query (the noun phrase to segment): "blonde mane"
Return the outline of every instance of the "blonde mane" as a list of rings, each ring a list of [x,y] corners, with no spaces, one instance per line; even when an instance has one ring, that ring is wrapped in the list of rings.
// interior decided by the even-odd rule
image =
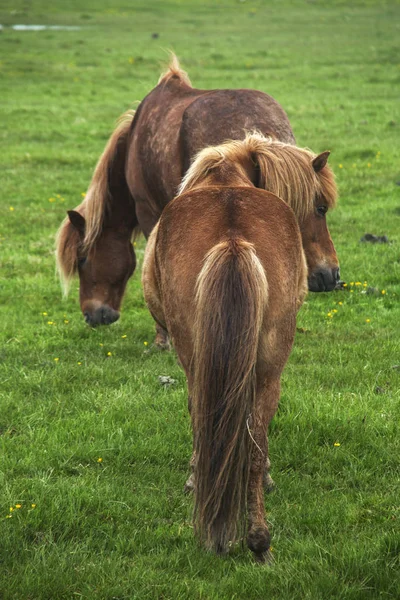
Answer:
[[[327,165],[316,173],[311,162],[317,155],[308,149],[301,148],[265,137],[260,132],[247,133],[244,140],[234,140],[228,141],[218,146],[205,148],[198,153],[184,177],[179,188],[179,195],[202,184],[211,173],[219,168],[224,168],[227,163],[240,165],[250,160],[259,168],[259,187],[275,194],[287,203],[294,211],[300,221],[314,209],[316,196],[323,196],[329,208],[336,204],[337,189],[332,169]]]
[[[69,218],[65,218],[56,235],[56,266],[65,296],[68,293],[70,282],[77,269],[77,263],[78,247],[81,246],[82,252],[88,254],[94,245],[102,230],[105,215],[110,205],[110,196],[108,186],[108,178],[109,166],[112,162],[118,141],[126,135],[131,125],[135,110],[128,110],[118,120],[116,129],[112,134],[95,168],[91,183],[83,202],[74,209],[85,217],[85,235],[82,241],[79,234],[71,224]]]
[[[162,73],[159,79],[158,84],[169,81],[171,78],[175,77],[190,87],[192,87],[192,85],[188,75],[181,67],[178,59],[176,55],[172,52],[170,52],[170,61],[168,67],[166,71]]]

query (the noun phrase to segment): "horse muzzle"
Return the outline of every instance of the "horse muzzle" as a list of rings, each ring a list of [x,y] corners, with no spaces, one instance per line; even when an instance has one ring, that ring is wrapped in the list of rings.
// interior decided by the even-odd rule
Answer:
[[[113,323],[118,320],[120,316],[119,312],[106,305],[103,305],[90,312],[88,311],[84,311],[84,318],[86,323],[91,327],[96,327],[99,325],[109,325]]]
[[[315,271],[308,277],[308,287],[309,291],[316,292],[326,292],[334,290],[336,285],[340,278],[340,269],[336,267],[332,269],[326,268],[322,268]]]

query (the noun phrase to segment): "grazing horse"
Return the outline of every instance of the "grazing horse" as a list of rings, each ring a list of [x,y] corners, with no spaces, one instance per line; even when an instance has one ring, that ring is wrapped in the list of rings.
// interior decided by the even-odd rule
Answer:
[[[98,163],[85,199],[75,210],[69,212],[58,233],[57,248],[58,269],[66,290],[73,275],[80,274],[80,305],[88,325],[109,324],[118,319],[121,302],[128,280],[135,268],[136,260],[131,241],[136,232],[142,231],[147,238],[168,202],[176,195],[181,180],[197,152],[207,146],[220,144],[227,139],[244,139],[246,131],[257,130],[265,135],[289,144],[296,143],[286,114],[277,102],[265,93],[254,90],[199,90],[192,87],[186,73],[181,70],[174,55],[168,70],[162,75],[158,84],[140,104],[134,115],[132,111],[125,114],[110,139]],[[333,289],[339,276],[338,261],[331,242],[327,241],[332,251],[324,253],[323,259],[313,247],[314,242],[311,238],[304,241],[309,270],[309,289],[313,291],[328,291]],[[165,335],[160,330],[156,340],[161,345],[165,344]],[[254,173],[254,183],[258,187],[258,173]],[[263,187],[270,190],[268,180]]]
[[[324,213],[335,203],[336,189],[332,172],[326,163],[327,155],[316,156],[312,152],[266,138],[259,134],[248,134],[244,141],[233,141],[202,150],[183,179],[179,194],[165,209],[147,244],[142,275],[145,300],[155,320],[168,331],[186,374],[193,431],[194,461],[195,529],[208,548],[223,552],[247,530],[247,543],[259,561],[265,559],[271,543],[266,522],[263,495],[263,477],[268,465],[268,425],[277,408],[280,392],[280,377],[291,350],[294,338],[297,312],[306,294],[307,282],[306,245],[309,239],[322,261],[331,256],[331,241],[324,223]],[[267,185],[274,193],[264,191]],[[253,186],[256,179],[260,189]]]

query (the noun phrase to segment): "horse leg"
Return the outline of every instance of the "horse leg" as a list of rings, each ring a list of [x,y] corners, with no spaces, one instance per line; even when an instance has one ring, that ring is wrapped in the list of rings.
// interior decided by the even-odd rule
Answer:
[[[247,544],[259,562],[264,562],[269,558],[270,534],[266,522],[266,517],[264,503],[263,477],[268,467],[268,448],[267,431],[268,425],[276,410],[278,403],[280,387],[280,379],[271,379],[266,384],[263,390],[258,394],[256,412],[252,419],[250,434],[253,443],[251,457],[251,464],[248,487],[248,523]]]

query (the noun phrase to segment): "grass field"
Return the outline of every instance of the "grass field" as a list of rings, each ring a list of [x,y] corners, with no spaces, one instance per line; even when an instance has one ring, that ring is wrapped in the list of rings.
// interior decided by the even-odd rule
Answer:
[[[18,0],[0,4],[1,153],[2,157],[0,245],[0,600],[89,600],[156,599],[253,600],[270,599],[355,600],[399,598],[399,483],[400,317],[400,4],[395,1],[187,1],[69,0],[55,2]],[[270,93],[286,108],[299,144],[317,151],[332,150],[331,163],[337,175],[342,200],[328,220],[348,289],[330,294],[310,294],[299,314],[296,345],[284,374],[281,403],[270,432],[270,454],[277,490],[266,498],[274,561],[270,567],[255,565],[248,550],[238,546],[229,557],[218,558],[199,548],[191,526],[192,499],[182,494],[191,452],[191,431],[187,412],[185,379],[173,353],[161,353],[152,346],[153,324],[145,308],[140,285],[140,266],[129,285],[120,321],[111,327],[93,330],[84,325],[78,303],[77,282],[65,301],[54,273],[54,235],[67,210],[78,205],[118,115],[142,98],[155,85],[169,48],[176,52],[196,87],[253,87]],[[11,24],[76,25],[76,30],[14,31]],[[365,232],[388,236],[390,244],[359,243]],[[171,375],[177,382],[167,389],[159,384],[158,375]],[[139,241],[137,251],[141,263],[145,242]]]

